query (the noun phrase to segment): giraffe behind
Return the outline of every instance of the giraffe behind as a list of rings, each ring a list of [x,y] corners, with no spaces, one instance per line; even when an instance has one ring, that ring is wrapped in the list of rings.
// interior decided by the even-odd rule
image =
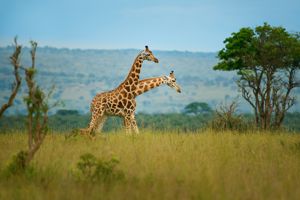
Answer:
[[[150,90],[165,84],[174,89],[179,93],[181,93],[181,89],[179,85],[176,82],[176,78],[173,70],[172,70],[169,76],[164,76],[152,78],[148,78],[146,79],[140,80],[137,88],[135,92],[135,97],[144,93]]]
[[[110,91],[97,94],[93,99],[91,105],[91,114],[92,112],[91,120],[87,129],[81,129],[81,133],[91,135],[92,131],[93,133],[97,127],[102,128],[107,116],[120,116],[124,118],[124,124],[127,132],[130,132],[132,128],[138,134],[138,129],[135,118],[135,113],[136,105],[135,98],[134,94],[138,84],[140,74],[143,61],[146,60],[158,63],[158,60],[149,49],[146,45],[144,50],[140,52],[135,59],[131,69],[126,79],[115,89]]]
[[[179,93],[181,93],[181,89],[179,85],[176,83],[176,79],[175,75],[173,71],[172,70],[169,76],[164,76],[152,78],[144,79],[139,81],[138,84],[136,91],[134,93],[134,98],[150,90],[165,84],[174,89]],[[100,132],[106,119],[106,114],[105,117],[99,125],[98,130]],[[134,128],[133,126],[132,128]]]

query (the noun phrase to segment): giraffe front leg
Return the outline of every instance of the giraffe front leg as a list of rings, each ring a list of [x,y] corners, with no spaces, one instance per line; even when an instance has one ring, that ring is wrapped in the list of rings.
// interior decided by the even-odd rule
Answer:
[[[139,131],[135,117],[135,116],[133,113],[131,116],[131,128],[133,129],[134,133],[139,134]]]
[[[126,134],[130,134],[131,132],[131,120],[130,116],[125,116],[124,118],[124,122],[125,132]]]

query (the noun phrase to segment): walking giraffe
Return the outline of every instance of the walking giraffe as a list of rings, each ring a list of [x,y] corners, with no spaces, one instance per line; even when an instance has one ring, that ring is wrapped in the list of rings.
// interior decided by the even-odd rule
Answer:
[[[127,133],[133,129],[135,133],[138,133],[138,129],[135,118],[135,107],[136,109],[135,95],[134,94],[138,84],[139,79],[139,75],[141,71],[142,64],[144,60],[152,61],[158,63],[158,59],[154,57],[153,53],[149,49],[146,45],[144,50],[140,52],[135,59],[131,69],[126,79],[115,89],[110,91],[97,94],[93,99],[91,105],[91,110],[92,116],[88,128],[84,129],[80,129],[82,134],[88,134],[90,137],[93,131],[94,132],[97,127],[102,126],[108,116],[120,116],[124,118],[124,122],[125,128]]]
[[[181,89],[179,85],[176,82],[176,78],[173,70],[170,74],[169,76],[165,76],[150,78],[144,79],[139,81],[137,87],[137,88],[134,93],[134,98],[148,91],[165,84],[174,89],[179,93],[181,93]],[[97,129],[99,133],[102,129],[106,119],[106,118],[105,114],[102,120]]]

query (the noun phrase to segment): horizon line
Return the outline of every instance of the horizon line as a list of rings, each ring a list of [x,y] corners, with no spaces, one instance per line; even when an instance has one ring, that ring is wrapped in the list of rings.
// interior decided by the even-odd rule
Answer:
[[[38,48],[45,48],[60,49],[77,50],[85,51],[86,50],[103,50],[107,51],[120,50],[135,50],[139,51],[143,49],[133,48],[97,48],[83,48],[77,47],[79,48],[69,47],[57,47],[48,45],[44,45],[42,46],[38,46]],[[195,53],[204,53],[213,54],[218,53],[218,50],[214,51],[200,51],[186,50],[182,50],[172,49],[174,50],[168,49],[170,50],[162,49],[153,49],[152,51],[170,52],[178,52]],[[4,46],[0,45],[0,48],[9,48],[14,46],[14,44]],[[30,48],[30,46],[26,45],[20,45],[24,48]]]

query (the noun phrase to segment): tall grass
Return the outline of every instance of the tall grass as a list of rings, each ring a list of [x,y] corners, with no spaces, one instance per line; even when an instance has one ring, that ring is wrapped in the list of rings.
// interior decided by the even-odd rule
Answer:
[[[35,170],[30,176],[19,176],[5,177],[3,173],[5,168],[11,160],[12,156],[22,149],[26,148],[26,135],[19,133],[0,135],[0,166],[2,173],[0,183],[0,199],[149,199],[295,199],[299,199],[300,195],[300,134],[282,134],[263,133],[239,134],[228,132],[220,134],[209,131],[187,134],[156,132],[145,131],[139,135],[127,135],[120,133],[97,135],[97,139],[93,141],[79,136],[67,139],[61,134],[51,134],[47,136],[44,143],[34,159],[32,165]],[[78,171],[77,165],[81,155],[91,153],[100,160],[106,160],[117,159],[119,162],[116,168],[124,173],[124,179],[113,182],[94,182],[78,179],[76,175]]]

